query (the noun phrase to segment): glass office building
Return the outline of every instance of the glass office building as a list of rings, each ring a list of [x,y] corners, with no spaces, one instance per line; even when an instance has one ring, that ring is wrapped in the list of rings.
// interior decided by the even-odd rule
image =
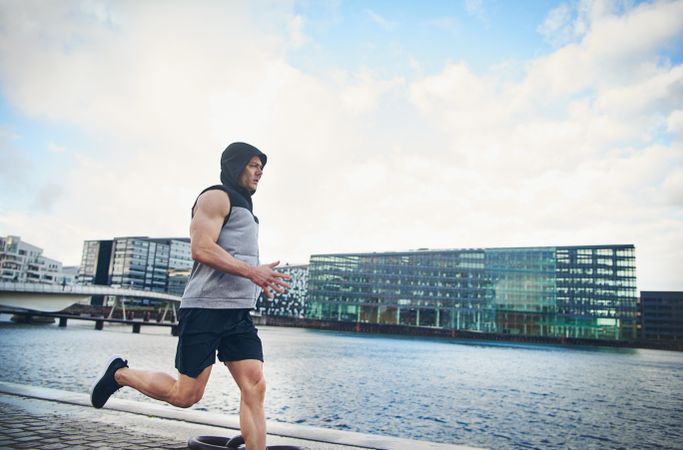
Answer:
[[[282,293],[273,292],[273,298],[267,298],[262,291],[257,300],[255,309],[257,313],[266,316],[276,316],[296,318],[303,318],[305,314],[308,267],[307,265],[287,265],[276,267],[275,271],[289,275],[292,278],[286,282],[291,286]]]
[[[677,291],[643,291],[640,295],[639,310],[641,327],[639,331],[639,338],[646,341],[654,341],[677,344],[679,349],[683,344],[683,292]]]
[[[165,292],[167,285],[167,273],[169,261],[170,249],[169,245],[162,244],[145,238],[133,237],[115,238],[113,245],[113,256],[111,264],[111,285],[113,286],[161,292]]]
[[[182,295],[193,265],[189,238],[152,238],[141,236],[139,237],[118,237],[111,240],[94,240],[84,241],[81,263],[78,276],[80,284],[107,285]]]
[[[564,337],[602,339],[634,339],[636,335],[636,299],[635,254],[633,245],[605,245],[598,246],[427,250],[401,252],[313,255],[310,260],[307,296],[307,317],[311,319],[428,327],[530,336]]]

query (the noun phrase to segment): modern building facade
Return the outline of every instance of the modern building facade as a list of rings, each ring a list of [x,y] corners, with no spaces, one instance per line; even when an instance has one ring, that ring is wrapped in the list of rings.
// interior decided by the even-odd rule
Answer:
[[[110,285],[118,287],[122,287],[159,292],[165,292],[166,288],[170,249],[168,245],[160,244],[145,237],[127,237],[114,239],[113,256],[111,267],[111,278]]]
[[[306,310],[306,297],[308,274],[308,265],[288,265],[275,268],[276,271],[292,276],[291,280],[286,282],[292,287],[282,294],[275,292],[273,298],[269,299],[262,292],[257,300],[256,308],[256,312],[265,316],[275,316],[297,318],[304,318]]]
[[[530,336],[562,337],[619,340],[636,338],[636,293],[635,250],[632,245],[428,250],[401,252],[311,255],[309,269],[306,318],[322,320],[428,327]]]
[[[191,274],[191,269],[169,269],[168,274],[168,280],[167,293],[178,296],[182,296]]]
[[[62,263],[56,260],[46,257],[42,255],[43,250],[36,246],[23,241],[19,236],[7,236],[5,237],[0,237],[0,281],[25,282],[47,284],[55,284],[63,282],[64,276],[62,273]]]
[[[169,269],[181,271],[191,270],[193,266],[193,261],[191,253],[191,248],[190,239],[180,238],[169,238],[167,239],[154,239],[155,242],[169,245]]]
[[[113,240],[88,240],[84,242],[81,261],[77,278],[79,284],[86,285],[109,285],[110,269],[112,254],[112,250]]]
[[[639,339],[646,341],[654,341],[673,344],[683,345],[683,292],[677,291],[642,291],[639,300],[639,310],[640,318]]]
[[[79,271],[79,266],[63,266],[62,271],[58,280],[58,283],[64,285],[72,285],[77,284],[77,278]]]
[[[188,277],[177,276],[178,272],[182,274],[191,269],[193,263],[190,250],[190,240],[186,238],[152,238],[142,236],[120,237],[109,240],[85,241],[79,275],[80,284],[100,284],[159,292],[172,292],[181,294]]]

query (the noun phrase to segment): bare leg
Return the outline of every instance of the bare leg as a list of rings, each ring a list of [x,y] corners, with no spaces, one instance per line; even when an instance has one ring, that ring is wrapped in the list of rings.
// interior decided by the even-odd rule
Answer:
[[[152,398],[164,401],[176,406],[186,408],[191,406],[197,402],[202,398],[212,367],[212,365],[206,368],[195,378],[180,374],[178,380],[163,372],[156,372],[125,368],[121,368],[115,372],[115,378],[116,382],[123,386],[129,386]]]
[[[263,373],[263,363],[257,359],[227,362],[227,366],[240,389],[241,394],[240,411],[240,426],[242,435],[245,440],[247,450],[264,450],[266,442],[266,426],[264,408],[266,385]]]

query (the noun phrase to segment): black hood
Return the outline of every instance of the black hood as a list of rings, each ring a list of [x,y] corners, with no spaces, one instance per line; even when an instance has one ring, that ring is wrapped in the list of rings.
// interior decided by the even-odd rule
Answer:
[[[240,193],[249,199],[253,193],[239,185],[238,178],[247,165],[253,156],[258,156],[265,168],[267,160],[267,156],[255,147],[246,143],[240,142],[236,142],[229,145],[222,154],[221,159],[221,173],[220,177],[222,184]]]

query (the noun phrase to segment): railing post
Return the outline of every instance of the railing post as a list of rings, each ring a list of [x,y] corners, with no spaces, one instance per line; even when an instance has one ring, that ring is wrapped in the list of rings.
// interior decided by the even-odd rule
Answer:
[[[108,316],[109,319],[113,318],[113,314],[118,302],[118,298],[116,295],[114,298],[114,301],[109,313]]]
[[[161,318],[161,322],[162,322],[166,319],[166,315],[168,311],[169,307],[169,302],[166,302],[163,314]]]

